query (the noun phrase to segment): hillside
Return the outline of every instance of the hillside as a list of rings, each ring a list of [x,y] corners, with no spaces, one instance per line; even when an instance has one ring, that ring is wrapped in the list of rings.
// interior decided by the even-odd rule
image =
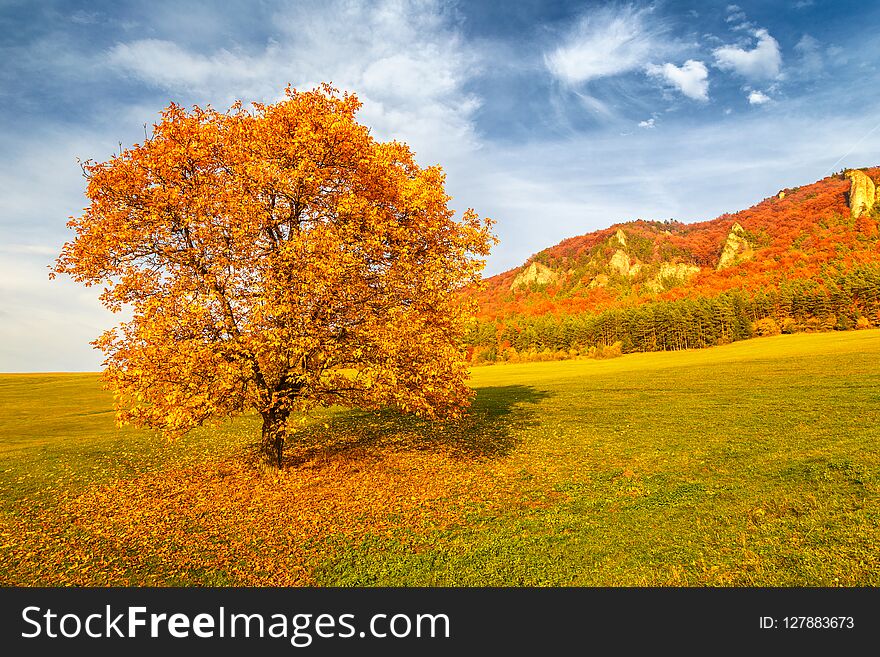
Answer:
[[[633,221],[565,240],[536,254],[520,267],[489,278],[477,295],[479,323],[468,338],[472,359],[495,360],[508,350],[539,352],[581,351],[620,342],[622,351],[647,351],[708,346],[768,332],[864,327],[879,323],[878,306],[880,299],[880,246],[874,181],[880,179],[880,167],[842,172],[808,185],[783,190],[748,209],[699,223]],[[676,316],[666,320],[669,330],[700,324],[694,335],[666,339],[657,335],[656,314]],[[610,320],[614,327],[598,329],[596,319]],[[719,316],[715,332],[705,327],[711,317]],[[646,341],[633,334],[641,331],[654,336]],[[760,327],[754,324],[764,319],[773,320]]]

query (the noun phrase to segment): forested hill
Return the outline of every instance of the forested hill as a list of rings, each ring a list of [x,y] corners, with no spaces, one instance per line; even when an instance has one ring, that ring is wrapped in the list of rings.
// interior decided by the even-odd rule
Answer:
[[[857,328],[880,324],[880,199],[875,207],[875,181],[880,180],[880,167],[846,171],[805,186],[786,189],[748,209],[699,223],[632,221],[566,240],[535,255],[520,267],[487,279],[484,288],[477,293],[479,321],[468,336],[469,356],[474,361],[572,357],[614,351],[645,351],[702,347],[769,332]]]

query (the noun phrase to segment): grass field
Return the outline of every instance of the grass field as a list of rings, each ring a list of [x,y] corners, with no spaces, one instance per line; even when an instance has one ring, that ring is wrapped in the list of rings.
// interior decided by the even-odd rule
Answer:
[[[763,338],[700,351],[630,355],[615,359],[503,365],[474,369],[472,381],[478,395],[470,416],[456,425],[438,426],[397,416],[335,410],[314,419],[302,432],[282,473],[264,467],[247,456],[260,428],[254,416],[196,431],[172,445],[149,433],[114,427],[109,394],[98,389],[97,374],[0,374],[0,583],[10,585],[496,585],[879,586],[880,575],[880,330]]]

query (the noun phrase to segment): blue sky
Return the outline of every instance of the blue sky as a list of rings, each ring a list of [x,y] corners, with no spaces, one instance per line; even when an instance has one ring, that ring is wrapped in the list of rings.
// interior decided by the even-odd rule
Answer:
[[[47,268],[69,235],[64,222],[86,205],[77,158],[100,160],[138,140],[170,101],[226,108],[235,99],[273,102],[288,83],[303,89],[324,81],[357,93],[365,104],[360,117],[378,138],[407,140],[422,164],[442,164],[455,209],[471,208],[496,220],[500,242],[488,263],[487,274],[502,272],[561,239],[634,218],[700,220],[747,207],[785,187],[808,183],[842,168],[880,164],[880,85],[876,84],[880,45],[880,5],[869,2],[786,0],[775,2],[445,2],[438,0],[283,2],[45,2],[0,0],[0,242],[0,371],[98,370],[101,356],[87,344],[115,320],[96,303],[97,292],[64,280],[48,281]]]

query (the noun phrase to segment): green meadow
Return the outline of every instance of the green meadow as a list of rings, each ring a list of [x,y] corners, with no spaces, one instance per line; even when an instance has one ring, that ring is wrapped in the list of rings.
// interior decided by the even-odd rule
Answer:
[[[249,456],[259,433],[258,418],[251,416],[200,429],[173,443],[149,432],[114,426],[111,394],[101,390],[97,374],[0,374],[0,585],[725,586],[879,586],[880,575],[880,329],[761,338],[698,351],[634,354],[612,359],[497,365],[472,370],[475,403],[464,421],[443,425],[396,415],[332,409],[310,418],[297,434],[284,470],[274,471]]]

